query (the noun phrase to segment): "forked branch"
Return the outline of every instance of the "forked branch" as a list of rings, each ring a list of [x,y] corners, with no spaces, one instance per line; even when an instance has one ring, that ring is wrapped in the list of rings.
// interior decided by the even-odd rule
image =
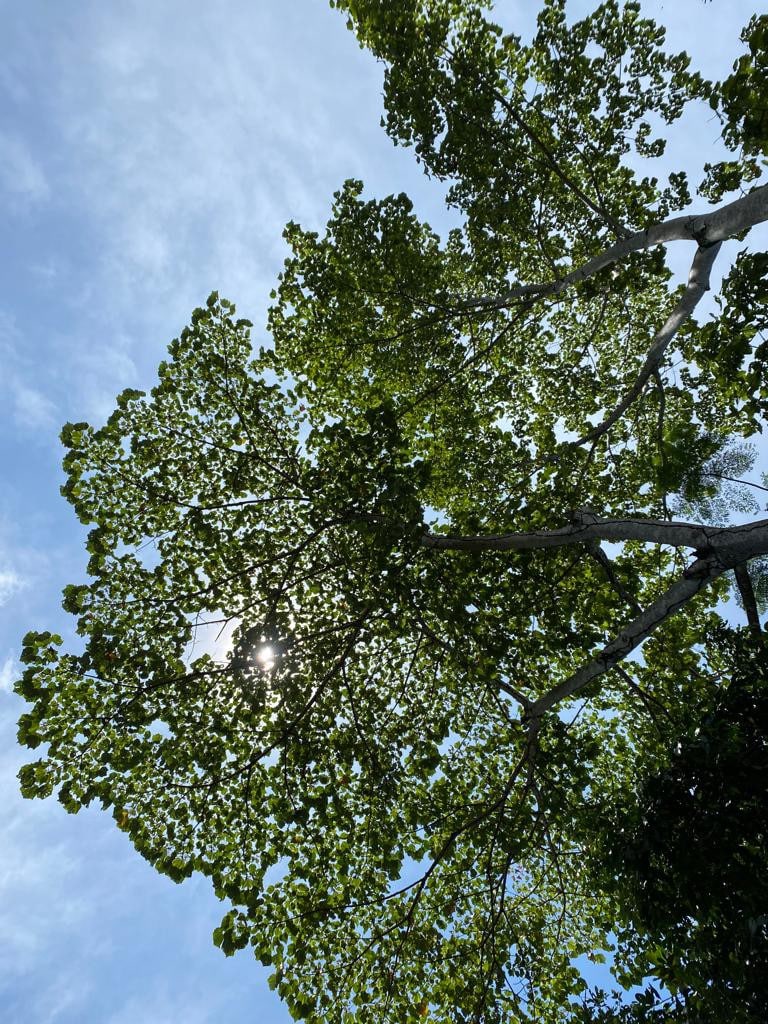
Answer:
[[[745,565],[751,559],[768,553],[768,520],[722,528],[686,523],[639,519],[602,519],[590,512],[582,510],[574,514],[574,524],[555,530],[467,537],[453,537],[428,534],[423,536],[422,543],[425,547],[458,551],[504,550],[509,551],[540,550],[578,544],[594,549],[595,541],[638,541],[692,548],[696,551],[697,559],[658,599],[628,622],[597,656],[526,709],[526,717],[530,722],[538,719],[559,702],[573,696],[595,679],[618,664],[663,623],[718,577],[732,569],[736,571],[740,586],[744,586]],[[747,592],[744,601],[752,630],[760,629],[754,597]]]
[[[608,432],[640,395],[651,377],[657,372],[666,351],[682,325],[692,314],[701,299],[709,289],[711,269],[722,243],[718,242],[705,248],[698,247],[692,263],[687,284],[680,300],[662,327],[654,337],[640,372],[631,387],[610,413],[597,426],[571,443],[574,447],[593,442]]]
[[[768,553],[768,522],[749,524],[747,529],[735,527],[731,529],[741,532],[741,536],[736,536],[733,543],[726,543],[705,557],[697,559],[672,586],[643,612],[625,625],[619,634],[591,661],[536,701],[528,713],[529,719],[536,719],[561,701],[574,695],[595,679],[619,663],[664,622],[714,580],[730,569],[742,570],[749,558]],[[751,536],[751,542],[746,542],[747,536]]]
[[[472,298],[455,298],[459,309],[504,309],[522,298],[541,298],[558,295],[570,287],[584,281],[634,252],[641,251],[674,241],[696,241],[701,249],[706,249],[735,236],[768,219],[768,185],[763,185],[746,195],[708,214],[674,217],[623,238],[580,266],[554,281],[516,285],[497,296],[480,296]]]

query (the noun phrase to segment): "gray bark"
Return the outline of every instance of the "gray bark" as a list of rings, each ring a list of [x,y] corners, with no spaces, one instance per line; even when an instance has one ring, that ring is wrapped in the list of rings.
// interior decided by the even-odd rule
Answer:
[[[620,662],[667,619],[712,581],[731,569],[740,569],[751,558],[768,553],[768,519],[738,527],[722,529],[711,546],[711,552],[706,557],[697,559],[667,591],[644,611],[628,623],[614,639],[590,662],[535,702],[528,713],[530,719],[539,717],[560,701],[574,695],[596,678]]]
[[[622,239],[582,265],[555,281],[514,286],[500,296],[483,296],[472,299],[457,299],[459,306],[465,309],[477,308],[503,309],[518,299],[555,296],[572,286],[585,280],[632,253],[670,242],[684,240],[695,241],[704,249],[735,236],[768,219],[768,185],[762,185],[747,195],[707,214],[679,216],[649,227]]]
[[[537,550],[591,542],[597,540],[619,542],[632,540],[701,550],[734,551],[749,551],[754,547],[768,546],[768,519],[732,527],[717,527],[685,522],[656,520],[640,518],[602,518],[586,510],[579,510],[573,514],[574,524],[557,529],[509,533],[496,535],[452,536],[426,533],[422,538],[422,546],[446,550],[480,551],[485,550],[514,551]],[[736,559],[735,564],[764,551],[756,550]]]
[[[666,351],[682,325],[692,314],[700,300],[709,289],[711,269],[722,243],[717,242],[706,247],[698,247],[692,263],[686,288],[680,300],[662,327],[655,335],[641,370],[631,387],[610,413],[594,428],[572,443],[576,446],[596,440],[609,430],[640,395],[650,378],[657,372]]]
[[[595,679],[615,666],[636,648],[665,621],[713,581],[729,570],[739,571],[750,559],[768,553],[768,519],[731,527],[713,527],[682,522],[667,522],[644,519],[603,519],[583,509],[574,514],[575,523],[561,529],[468,537],[452,537],[427,534],[421,539],[424,546],[443,550],[468,551],[496,550],[507,551],[539,550],[578,544],[593,546],[596,540],[619,541],[633,540],[696,549],[697,559],[660,597],[626,624],[615,638],[593,659],[526,709],[526,719],[534,722],[559,702],[573,696]]]

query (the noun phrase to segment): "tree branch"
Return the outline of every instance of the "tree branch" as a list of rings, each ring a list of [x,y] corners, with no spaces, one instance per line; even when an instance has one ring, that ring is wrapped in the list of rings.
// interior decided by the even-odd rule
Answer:
[[[504,309],[516,300],[523,298],[556,296],[571,286],[587,279],[633,252],[640,251],[673,241],[685,240],[698,242],[700,247],[705,249],[745,231],[759,223],[768,220],[768,185],[763,185],[748,194],[708,214],[679,216],[648,227],[620,240],[599,254],[555,281],[517,285],[498,296],[481,296],[474,298],[455,299],[461,308]]]
[[[616,665],[616,671],[623,679],[632,692],[639,696],[654,723],[656,723],[656,716],[651,705],[655,704],[659,709],[667,718],[671,717],[665,705],[657,698],[643,690],[639,685],[621,665]]]
[[[619,663],[638,646],[668,618],[727,569],[715,555],[702,559],[697,559],[673,585],[641,614],[637,616],[591,661],[536,701],[528,714],[531,719],[539,718],[556,704],[574,695],[595,679]]]
[[[762,638],[762,631],[756,599],[747,563],[743,563],[734,567],[734,574],[741,598],[747,617],[748,624],[751,632],[755,635]]]
[[[589,553],[603,569],[608,580],[614,590],[622,600],[630,606],[638,614],[642,613],[642,609],[634,595],[629,592],[617,575],[612,562],[600,545],[599,541],[592,541],[588,546]]]
[[[755,483],[752,481],[734,477],[721,473],[713,472],[704,472],[702,475],[706,477],[732,482],[762,490],[763,491],[768,492],[768,487]]]
[[[698,558],[669,589],[647,608],[636,615],[602,651],[586,665],[533,703],[526,711],[526,718],[532,723],[560,701],[572,696],[593,680],[619,663],[675,612],[714,580],[730,569],[740,570],[750,558],[768,554],[768,519],[736,526],[718,528],[686,523],[639,519],[601,519],[589,511],[582,510],[574,513],[574,524],[559,529],[484,536],[456,537],[427,534],[422,535],[422,545],[429,548],[462,551],[505,550],[509,551],[538,550],[575,544],[587,544],[594,550],[595,540],[626,541],[632,540],[695,548]],[[744,601],[752,630],[760,628],[755,605],[753,619],[748,596]]]
[[[616,542],[637,541],[691,548],[706,551],[730,547],[735,543],[742,543],[748,534],[752,536],[756,529],[762,538],[762,531],[768,536],[768,519],[740,526],[714,527],[691,523],[638,518],[603,519],[585,509],[573,513],[574,523],[559,529],[509,533],[496,535],[454,536],[425,533],[420,540],[423,547],[460,551],[478,551],[489,550],[512,551],[538,550],[603,540]]]
[[[548,164],[564,185],[576,195],[584,205],[611,227],[614,233],[620,238],[626,238],[629,234],[626,228],[607,211],[591,200],[571,177],[564,172],[554,154],[539,136],[520,115],[514,106],[499,89],[494,89],[495,96],[505,109],[510,118],[534,145],[543,153]]]
[[[698,558],[669,589],[643,612],[626,625],[618,635],[589,663],[533,703],[528,716],[532,720],[539,718],[557,703],[577,693],[593,680],[616,665],[622,660],[665,621],[705,587],[725,572],[743,566],[751,558],[768,552],[768,519],[741,527],[731,527],[720,532],[731,536],[705,557]]]
[[[663,326],[654,337],[644,363],[634,383],[610,414],[591,430],[569,444],[575,447],[598,440],[619,420],[641,393],[648,381],[657,371],[666,350],[682,325],[689,317],[709,287],[711,268],[722,244],[718,242],[705,248],[699,247],[694,257],[684,293],[677,305]]]

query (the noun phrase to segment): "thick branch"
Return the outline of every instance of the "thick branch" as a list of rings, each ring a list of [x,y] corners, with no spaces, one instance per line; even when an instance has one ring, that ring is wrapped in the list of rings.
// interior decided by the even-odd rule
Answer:
[[[574,524],[558,529],[512,533],[496,535],[452,536],[424,533],[421,542],[424,547],[461,551],[476,551],[490,550],[513,551],[537,550],[592,542],[596,540],[619,542],[631,540],[704,550],[727,548],[763,529],[768,537],[768,520],[734,527],[711,527],[692,523],[635,518],[603,519],[590,512],[582,510],[574,514]]]
[[[587,279],[632,253],[673,241],[686,240],[698,242],[701,248],[707,248],[743,232],[757,224],[768,220],[768,185],[763,185],[748,194],[708,214],[681,216],[656,224],[622,239],[582,265],[555,281],[514,286],[501,295],[457,300],[463,309],[477,308],[502,309],[521,298],[557,296],[571,286]]]
[[[505,550],[510,551],[536,550],[586,543],[593,551],[595,540],[622,541],[632,540],[694,548],[699,557],[665,593],[628,623],[614,639],[604,647],[598,656],[532,704],[527,713],[528,719],[534,721],[559,702],[575,694],[593,680],[619,663],[664,622],[711,582],[730,569],[740,570],[751,559],[768,553],[768,519],[736,526],[720,528],[687,523],[639,519],[602,519],[584,510],[575,513],[575,524],[558,529],[495,535],[456,537],[426,534],[421,538],[424,546],[437,549],[463,551]],[[754,621],[760,629],[755,605]],[[746,597],[744,602],[750,616],[749,603]],[[749,624],[755,629],[752,616]]]
[[[629,622],[613,640],[605,646],[598,656],[567,679],[534,702],[528,717],[534,721],[558,703],[580,691],[593,680],[619,663],[665,621],[705,587],[725,572],[743,565],[751,558],[768,552],[768,521],[764,520],[741,527],[733,527],[720,532],[728,535],[711,554],[696,560],[672,586],[642,613]]]
[[[743,563],[735,567],[734,572],[736,581],[747,617],[750,630],[755,635],[762,637],[762,632],[756,599],[749,571],[747,565]]]
[[[642,392],[649,379],[657,372],[665,352],[682,325],[692,314],[696,306],[709,288],[710,275],[712,266],[721,246],[720,242],[705,248],[699,247],[692,263],[687,284],[683,295],[663,326],[654,337],[644,363],[634,383],[610,414],[591,430],[572,443],[574,447],[597,440],[616,423]]]
[[[711,582],[727,570],[714,555],[704,559],[699,559],[658,599],[649,606],[642,614],[637,616],[590,662],[535,702],[530,712],[530,718],[539,717],[559,702],[574,695],[593,680],[620,662],[667,619]]]

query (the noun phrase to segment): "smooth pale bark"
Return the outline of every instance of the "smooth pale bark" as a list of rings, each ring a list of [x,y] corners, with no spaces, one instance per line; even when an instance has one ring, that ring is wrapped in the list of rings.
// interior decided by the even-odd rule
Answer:
[[[449,537],[427,534],[421,540],[425,546],[442,550],[473,551],[493,550],[506,551],[539,550],[578,544],[593,548],[596,540],[617,541],[636,541],[694,548],[699,557],[665,593],[626,624],[618,635],[592,660],[532,704],[526,705],[526,719],[535,721],[559,702],[573,696],[595,679],[618,664],[671,616],[713,581],[729,570],[735,570],[743,585],[743,570],[749,560],[768,553],[768,520],[722,528],[679,522],[667,522],[643,519],[602,519],[590,512],[581,511],[574,514],[575,524],[556,530],[468,537]],[[760,629],[756,614],[748,609],[752,629]]]
[[[637,541],[697,549],[703,551],[733,549],[738,545],[749,547],[754,542],[758,547],[768,541],[768,519],[733,527],[717,527],[685,522],[656,520],[640,518],[602,518],[586,510],[579,510],[573,514],[573,525],[551,530],[531,531],[495,535],[457,536],[426,534],[422,537],[422,546],[447,550],[466,551],[498,550],[503,551],[538,550],[600,540],[617,542]],[[756,551],[745,557],[754,557],[763,551]]]
[[[679,216],[631,234],[556,281],[515,286],[498,297],[484,296],[472,299],[457,299],[458,307],[464,309],[503,309],[518,299],[554,296],[594,275],[632,253],[675,241],[696,241],[700,247],[705,249],[735,236],[768,219],[768,185],[763,185],[747,195],[707,214]]]
[[[692,263],[687,284],[683,295],[662,327],[654,337],[644,363],[635,381],[611,412],[594,428],[572,443],[577,446],[597,440],[616,423],[639,396],[652,376],[657,372],[666,351],[682,325],[692,314],[700,300],[709,289],[711,269],[722,243],[718,242],[710,246],[698,248]]]
[[[613,409],[599,424],[570,444],[573,448],[595,442],[615,425],[641,394],[649,380],[659,369],[664,355],[680,328],[691,315],[710,286],[710,274],[723,240],[733,237],[768,219],[768,185],[763,185],[750,193],[708,214],[672,218],[622,239],[580,267],[554,282],[516,286],[501,296],[462,300],[457,304],[457,310],[484,310],[503,309],[520,299],[532,300],[557,295],[569,287],[590,277],[633,252],[676,240],[692,240],[698,243],[685,290],[680,300],[653,339],[642,367],[631,387]]]
[[[706,557],[697,559],[665,593],[626,625],[618,635],[590,662],[534,703],[528,713],[531,718],[539,717],[557,703],[577,693],[593,680],[620,662],[660,625],[712,581],[731,569],[738,571],[752,558],[768,553],[768,519],[737,527],[733,527],[720,530]]]
[[[535,702],[528,712],[528,717],[534,719],[539,717],[559,702],[573,696],[595,679],[616,665],[636,648],[668,618],[715,579],[729,569],[716,555],[703,559],[699,559],[688,568],[681,579],[677,580],[666,592],[639,615],[632,619],[610,643],[605,646],[598,656]]]

